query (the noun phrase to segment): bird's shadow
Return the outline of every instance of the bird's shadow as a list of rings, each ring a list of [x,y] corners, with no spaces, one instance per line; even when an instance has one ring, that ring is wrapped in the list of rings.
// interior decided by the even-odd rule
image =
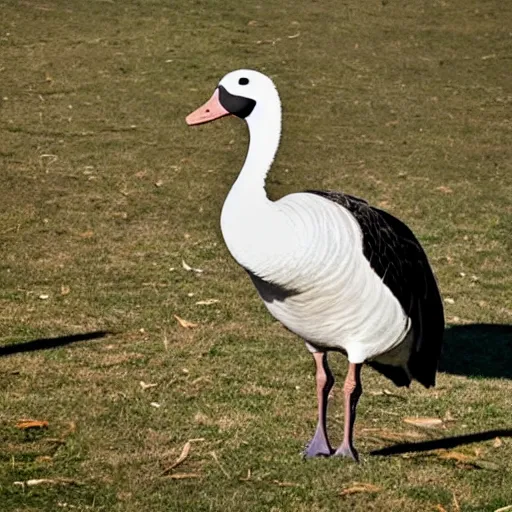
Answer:
[[[450,449],[455,447],[494,439],[497,437],[512,437],[512,429],[498,429],[469,434],[454,436],[431,440],[418,442],[404,443],[397,444],[370,452],[371,455],[383,456],[396,455],[406,453],[421,452],[439,449]]]
[[[495,378],[512,379],[512,325],[496,324],[470,324],[449,327],[445,330],[443,352],[438,370],[445,373],[477,378]],[[455,447],[493,439],[497,437],[512,437],[512,428],[504,428],[419,442],[401,443],[372,451],[370,455],[386,456],[440,449],[450,449]]]
[[[445,331],[442,357],[439,366],[439,371],[452,374],[473,377],[512,379],[512,325],[500,324],[468,324],[448,327]]]
[[[42,338],[8,345],[0,346],[0,357],[3,357],[15,354],[51,349],[68,345],[79,342],[102,338],[114,333],[107,331],[96,331],[90,332],[63,336],[51,338]]]

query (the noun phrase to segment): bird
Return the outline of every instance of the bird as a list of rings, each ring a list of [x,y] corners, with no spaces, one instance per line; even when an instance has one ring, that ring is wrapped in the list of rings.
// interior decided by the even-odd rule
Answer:
[[[265,180],[274,160],[281,138],[282,108],[279,94],[271,78],[256,70],[240,69],[228,73],[221,79],[209,100],[185,118],[189,126],[206,123],[230,115],[245,120],[249,131],[249,144],[245,161],[223,204],[220,221],[224,241],[233,258],[249,275],[268,311],[290,331],[303,339],[315,362],[317,406],[317,422],[314,434],[302,452],[305,458],[339,456],[359,462],[359,454],[354,445],[354,426],[358,401],[362,393],[361,368],[365,363],[399,386],[409,386],[414,379],[426,387],[434,386],[443,343],[444,319],[443,305],[437,282],[425,252],[415,235],[401,220],[357,197],[340,192],[325,190],[309,190],[288,194],[274,201],[267,197]],[[329,352],[340,352],[348,358],[348,367],[343,387],[344,407],[343,441],[338,448],[332,448],[327,431],[327,404],[335,380],[328,363]]]

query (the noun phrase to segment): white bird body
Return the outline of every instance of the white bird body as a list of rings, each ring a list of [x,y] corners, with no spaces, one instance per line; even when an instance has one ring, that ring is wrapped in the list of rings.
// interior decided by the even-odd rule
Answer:
[[[222,212],[221,222],[222,232],[228,249],[239,264],[264,280],[298,292],[282,300],[263,300],[270,313],[290,330],[317,347],[345,351],[350,362],[361,363],[393,349],[405,338],[410,324],[399,302],[371,267],[363,254],[361,229],[352,215],[342,207],[322,197],[304,193],[291,194],[273,203],[267,200],[261,209],[255,209],[251,201],[235,189],[228,198]]]
[[[358,459],[352,440],[356,405],[362,390],[360,379],[361,364],[367,362],[399,386],[408,385],[413,377],[427,387],[434,385],[444,329],[443,307],[436,282],[423,249],[409,228],[390,214],[372,207],[360,199],[337,192],[311,191],[290,194],[276,201],[269,200],[265,191],[265,180],[278,148],[281,130],[281,106],[277,90],[269,78],[255,71],[239,70],[225,76],[208,102],[187,117],[188,124],[201,124],[232,113],[245,120],[249,128],[249,146],[245,162],[225,201],[221,216],[221,229],[226,245],[234,258],[249,274],[270,313],[286,327],[304,339],[315,360],[319,419],[316,432],[305,452],[306,457],[335,454]],[[345,386],[345,426],[343,444],[334,453],[327,438],[326,421],[327,399],[334,380],[327,363],[327,351],[338,350],[347,354],[349,365]]]

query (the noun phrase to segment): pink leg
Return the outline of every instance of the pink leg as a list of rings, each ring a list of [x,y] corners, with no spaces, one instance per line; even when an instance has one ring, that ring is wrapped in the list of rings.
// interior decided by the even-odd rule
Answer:
[[[327,354],[323,352],[315,352],[313,355],[316,366],[316,382],[318,409],[318,422],[314,436],[305,449],[303,453],[306,458],[321,456],[330,456],[333,452],[327,436],[326,420],[328,396],[331,389],[334,383],[334,378],[328,366],[327,359]]]
[[[336,451],[334,455],[349,457],[358,462],[358,454],[353,445],[353,431],[356,415],[356,407],[359,399],[362,393],[362,388],[360,376],[362,364],[357,364],[349,363],[348,373],[344,385],[345,416],[344,425],[344,435],[342,444]]]

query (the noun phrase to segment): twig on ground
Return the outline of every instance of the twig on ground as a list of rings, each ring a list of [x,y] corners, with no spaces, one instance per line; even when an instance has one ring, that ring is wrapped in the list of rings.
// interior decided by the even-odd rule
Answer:
[[[182,463],[188,456],[190,451],[191,446],[191,442],[187,441],[184,446],[180,455],[176,461],[164,470],[161,474],[161,477],[165,475]]]

